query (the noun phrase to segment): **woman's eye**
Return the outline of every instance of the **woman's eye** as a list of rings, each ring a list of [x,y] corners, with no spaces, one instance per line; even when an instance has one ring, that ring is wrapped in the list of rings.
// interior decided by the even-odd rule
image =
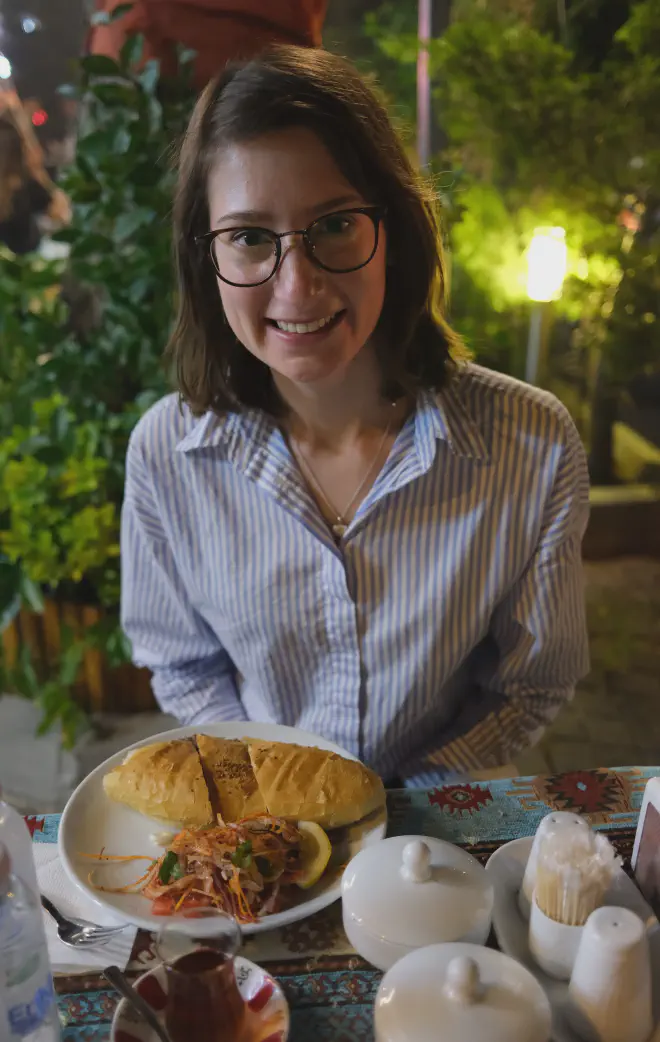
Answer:
[[[334,215],[318,221],[317,229],[320,234],[336,235],[340,235],[350,231],[353,226],[353,221],[348,215]]]
[[[232,233],[231,242],[240,246],[249,247],[255,247],[267,245],[272,245],[272,238],[264,231],[260,229],[242,229]]]

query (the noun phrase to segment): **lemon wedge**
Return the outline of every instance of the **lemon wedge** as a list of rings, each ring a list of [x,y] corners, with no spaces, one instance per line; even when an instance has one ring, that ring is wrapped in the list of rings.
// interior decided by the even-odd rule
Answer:
[[[297,826],[302,835],[300,860],[301,866],[301,872],[295,883],[302,889],[307,889],[313,886],[320,878],[328,865],[332,852],[332,846],[326,833],[317,823],[300,821]]]

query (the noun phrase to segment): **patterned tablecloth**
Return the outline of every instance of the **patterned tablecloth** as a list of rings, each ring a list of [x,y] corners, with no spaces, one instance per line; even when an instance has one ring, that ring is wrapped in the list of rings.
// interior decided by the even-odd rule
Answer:
[[[464,845],[483,862],[504,842],[533,833],[548,809],[569,809],[585,815],[593,825],[606,830],[624,858],[629,858],[645,785],[649,777],[660,774],[660,768],[629,767],[496,781],[488,783],[451,785],[428,791],[401,790],[389,792],[389,834],[434,836]],[[340,903],[292,926],[247,941],[244,956],[265,966],[276,975],[285,990],[292,1012],[291,1042],[371,1042],[373,1004],[381,974],[354,954],[342,930]],[[117,997],[100,976],[56,978],[61,1010],[67,1020],[62,1042],[103,1042],[110,1037],[110,1025]],[[59,815],[28,818],[34,842],[54,843],[57,839]],[[135,975],[154,963],[150,934],[139,933],[128,969]]]

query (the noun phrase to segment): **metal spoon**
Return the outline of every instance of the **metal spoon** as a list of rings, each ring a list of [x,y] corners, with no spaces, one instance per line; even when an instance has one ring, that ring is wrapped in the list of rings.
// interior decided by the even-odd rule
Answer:
[[[165,1028],[161,1023],[151,1007],[132,986],[125,976],[117,966],[109,966],[102,971],[103,975],[109,982],[133,1007],[144,1019],[162,1042],[171,1042],[170,1036]]]
[[[75,948],[98,946],[107,943],[111,938],[125,929],[128,924],[117,926],[105,926],[92,923],[83,919],[73,920],[63,915],[47,897],[41,895],[41,904],[57,923],[59,939],[66,945]]]

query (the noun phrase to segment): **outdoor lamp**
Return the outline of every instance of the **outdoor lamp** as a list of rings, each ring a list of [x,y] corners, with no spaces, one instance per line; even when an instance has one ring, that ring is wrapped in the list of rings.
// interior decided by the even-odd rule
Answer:
[[[525,378],[528,383],[533,384],[537,381],[542,349],[544,314],[550,302],[559,298],[567,271],[567,251],[564,228],[560,227],[536,228],[527,253],[527,293],[529,298],[535,305],[531,311],[526,363]]]
[[[552,227],[550,228],[540,228],[535,230],[527,255],[528,270],[527,277],[527,293],[531,301],[546,302],[559,298],[566,273],[567,263],[566,233],[562,227]]]

